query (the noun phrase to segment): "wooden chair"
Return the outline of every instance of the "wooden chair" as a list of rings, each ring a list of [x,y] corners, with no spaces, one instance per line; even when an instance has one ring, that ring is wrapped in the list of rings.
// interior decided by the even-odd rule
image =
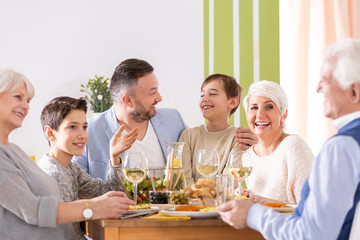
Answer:
[[[349,240],[359,240],[360,238],[360,202],[358,202],[355,212],[354,217],[350,234]]]

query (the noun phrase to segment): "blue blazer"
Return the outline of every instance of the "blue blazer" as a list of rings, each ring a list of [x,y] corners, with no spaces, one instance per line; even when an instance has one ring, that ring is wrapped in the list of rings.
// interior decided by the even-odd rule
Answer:
[[[110,140],[119,128],[118,123],[115,116],[114,107],[113,107],[99,115],[88,119],[88,131],[89,139],[82,155],[80,156],[74,156],[72,160],[82,167],[89,175],[95,178],[100,178],[105,181],[108,171],[110,158],[109,149]],[[177,142],[182,131],[187,127],[177,110],[173,109],[157,109],[157,113],[150,121],[158,138],[165,160],[166,158],[167,154],[166,141]],[[123,157],[123,153],[119,156]]]

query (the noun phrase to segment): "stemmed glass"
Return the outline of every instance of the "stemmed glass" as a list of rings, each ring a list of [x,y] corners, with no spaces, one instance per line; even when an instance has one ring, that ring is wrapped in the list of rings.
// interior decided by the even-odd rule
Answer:
[[[220,165],[220,159],[218,154],[216,150],[203,150],[203,149],[198,151],[198,157],[196,161],[196,168],[199,173],[207,179],[208,179],[213,176],[217,173]]]
[[[123,174],[127,180],[131,182],[133,184],[134,188],[134,200],[137,204],[137,187],[138,183],[142,181],[146,176],[148,171],[148,161],[144,153],[140,152],[132,153],[128,153],[128,151],[125,155],[123,165]]]
[[[237,180],[238,180],[239,190],[239,198],[241,199],[242,186],[242,182],[251,174],[252,168],[252,163],[250,155],[247,151],[242,152],[242,156],[241,157],[239,152],[239,154],[232,152],[229,154],[228,163],[228,172],[233,175],[234,175]]]

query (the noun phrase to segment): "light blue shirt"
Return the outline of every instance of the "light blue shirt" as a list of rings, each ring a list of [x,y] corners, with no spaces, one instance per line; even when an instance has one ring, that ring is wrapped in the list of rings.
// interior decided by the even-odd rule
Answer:
[[[360,181],[360,148],[358,143],[352,137],[346,136],[337,136],[329,139],[323,146],[319,154],[313,162],[313,168],[309,178],[310,193],[305,203],[302,216],[298,217],[291,215],[284,215],[258,204],[253,205],[248,212],[247,221],[248,226],[262,233],[266,239],[308,239],[325,240],[336,239],[339,234],[347,213],[354,204],[354,198],[355,192]],[[355,119],[360,118],[360,112],[356,112],[337,119],[334,124],[337,129],[341,128],[350,122]]]
[[[118,129],[119,125],[115,117],[114,106],[108,110],[97,116],[88,119],[88,134],[89,136],[87,144],[82,155],[73,157],[72,161],[76,162],[87,173],[94,178],[100,178],[105,182],[108,173],[109,167],[110,156],[109,152],[110,142],[111,139]],[[177,142],[182,131],[187,127],[177,110],[173,109],[156,109],[157,113],[150,121],[153,127],[161,147],[165,160],[167,154],[166,143],[167,141],[172,142]],[[124,153],[119,156],[123,157]]]

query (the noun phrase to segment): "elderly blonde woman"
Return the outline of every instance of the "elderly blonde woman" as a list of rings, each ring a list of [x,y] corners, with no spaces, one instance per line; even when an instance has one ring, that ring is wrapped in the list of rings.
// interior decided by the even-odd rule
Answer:
[[[29,156],[16,145],[9,142],[9,134],[15,129],[21,127],[22,123],[29,111],[29,103],[34,95],[34,87],[24,75],[9,69],[0,69],[0,190],[0,231],[2,240],[43,239],[52,239],[61,240],[76,239],[73,227],[68,223],[82,221],[86,219],[111,218],[118,218],[127,212],[130,204],[136,204],[127,198],[124,192],[111,192],[89,200],[80,200],[67,203],[62,201],[56,180],[45,173],[31,160]]]
[[[265,80],[253,83],[250,87],[247,95],[244,99],[243,104],[246,112],[246,116],[248,124],[253,133],[258,137],[259,141],[247,151],[250,154],[245,154],[243,162],[250,162],[253,167],[252,172],[246,180],[248,191],[244,191],[242,195],[248,195],[251,200],[261,203],[266,202],[280,202],[297,204],[300,199],[302,185],[309,175],[311,168],[311,163],[314,156],[307,144],[298,135],[285,133],[285,123],[288,113],[288,106],[287,97],[283,89],[277,83]]]

